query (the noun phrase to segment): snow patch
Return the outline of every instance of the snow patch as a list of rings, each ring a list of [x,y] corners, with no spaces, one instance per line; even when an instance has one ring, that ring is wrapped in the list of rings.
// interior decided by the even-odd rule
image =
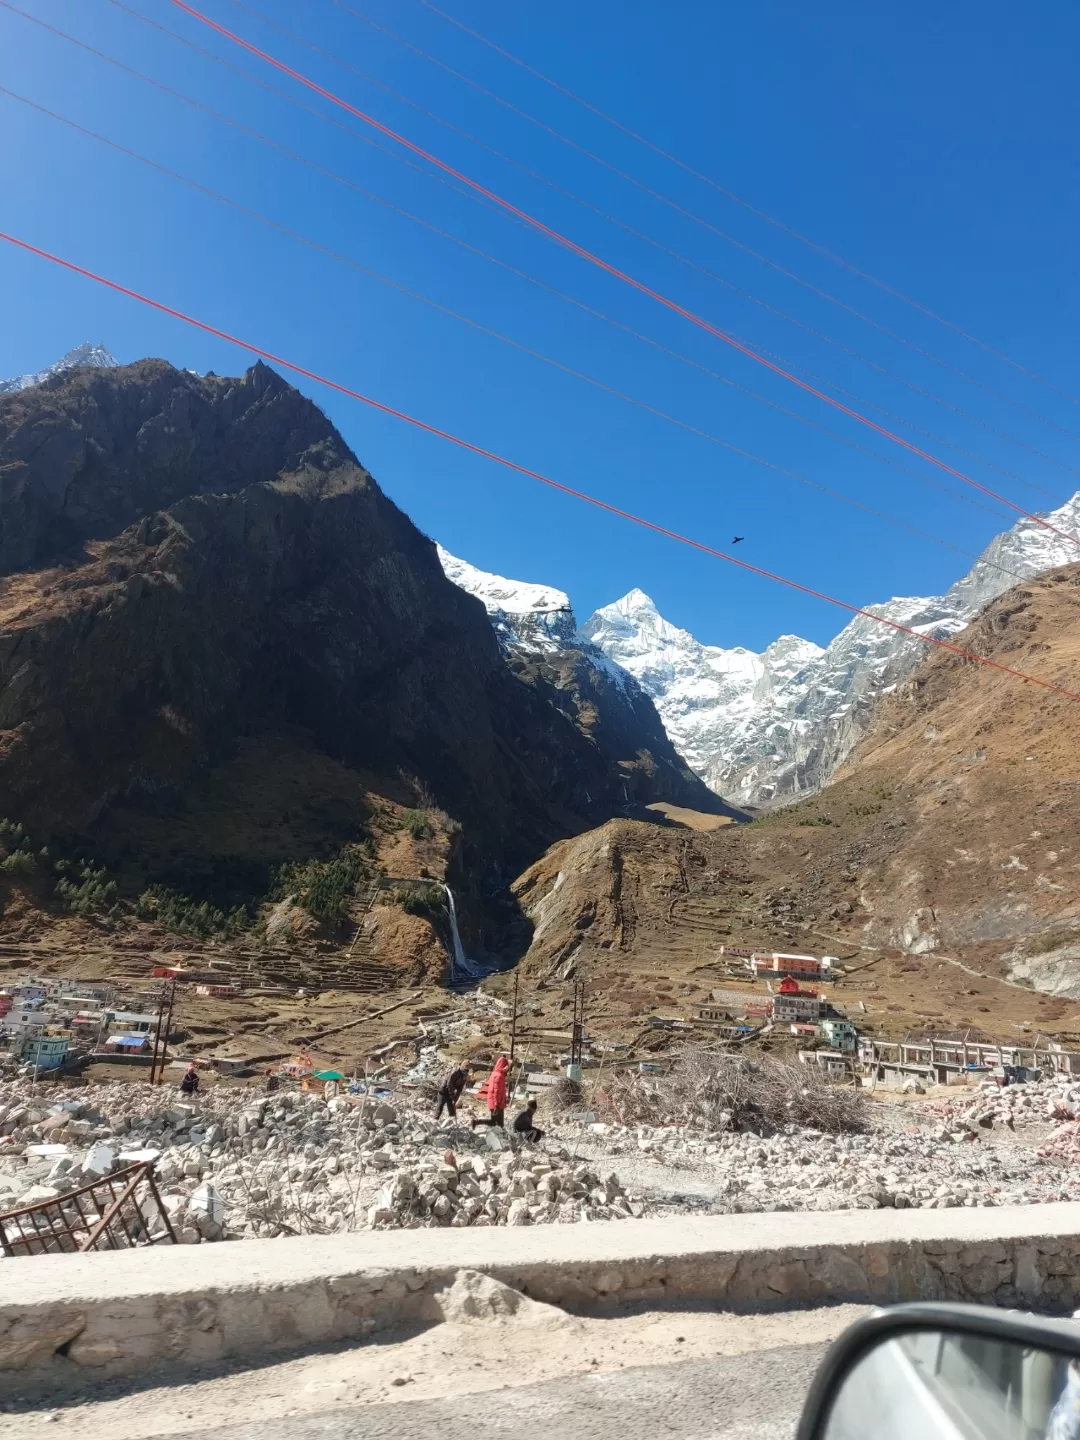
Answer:
[[[0,381],[0,394],[13,393],[44,382],[50,378],[74,368],[117,368],[120,364],[104,346],[85,342],[68,352],[51,366],[37,373],[27,374]]]

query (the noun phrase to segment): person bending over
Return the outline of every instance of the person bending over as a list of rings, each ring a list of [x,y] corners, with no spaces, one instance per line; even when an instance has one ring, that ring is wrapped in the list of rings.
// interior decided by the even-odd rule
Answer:
[[[538,1143],[543,1137],[544,1132],[535,1125],[535,1118],[537,1107],[537,1102],[536,1098],[530,1098],[525,1109],[516,1116],[513,1125],[513,1130],[527,1141],[534,1144]]]

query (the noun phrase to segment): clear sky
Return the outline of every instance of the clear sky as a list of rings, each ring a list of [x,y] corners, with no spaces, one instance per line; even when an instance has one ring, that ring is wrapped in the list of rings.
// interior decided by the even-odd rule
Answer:
[[[971,553],[1016,517],[496,210],[437,178],[332,106],[216,37],[164,0],[14,0],[24,10],[341,176],[337,181],[0,7],[0,85],[179,172],[354,263],[346,264],[0,93],[0,226],[355,388],[597,496],[722,548],[740,534],[739,556],[856,603],[944,590],[971,559],[720,446],[702,431]],[[1080,9],[1064,0],[1029,7],[997,0],[825,0],[821,4],[627,0],[441,0],[449,12],[759,207],[1080,397],[1080,285],[1077,278]],[[380,31],[333,0],[258,0],[259,14],[233,0],[204,0],[208,13],[685,307],[854,395],[869,414],[1026,508],[1047,509],[1080,486],[1080,406],[834,263],[643,147],[413,0],[350,0]],[[581,505],[304,381],[384,488],[428,534],[479,567],[568,589],[580,618],[636,585],[703,641],[760,648],[784,631],[826,642],[845,622],[840,612]],[[41,368],[84,339],[104,343],[123,361],[158,354],[181,366],[235,374],[248,363],[241,351],[0,245],[0,376]],[[483,326],[678,419],[684,429],[474,327]],[[140,20],[132,9],[300,100],[307,111]],[[587,149],[709,224],[712,231],[588,158]],[[261,16],[290,27],[362,76],[271,28]],[[384,32],[387,28],[476,82],[472,87]],[[445,308],[426,304],[357,269],[374,271]],[[542,128],[481,92],[477,84],[542,122]]]

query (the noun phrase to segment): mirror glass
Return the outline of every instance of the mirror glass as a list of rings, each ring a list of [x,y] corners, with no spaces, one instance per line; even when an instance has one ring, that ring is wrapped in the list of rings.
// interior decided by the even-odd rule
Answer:
[[[1060,1353],[956,1332],[915,1331],[882,1341],[851,1369],[837,1392],[825,1424],[823,1440],[1080,1440],[1080,1362]]]

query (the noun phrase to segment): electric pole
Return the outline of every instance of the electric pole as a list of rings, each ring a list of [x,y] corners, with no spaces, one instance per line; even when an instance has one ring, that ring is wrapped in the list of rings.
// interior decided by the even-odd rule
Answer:
[[[519,975],[515,970],[514,980],[509,1057],[510,1066],[512,1067],[515,1059],[517,1022],[518,1017]]]

